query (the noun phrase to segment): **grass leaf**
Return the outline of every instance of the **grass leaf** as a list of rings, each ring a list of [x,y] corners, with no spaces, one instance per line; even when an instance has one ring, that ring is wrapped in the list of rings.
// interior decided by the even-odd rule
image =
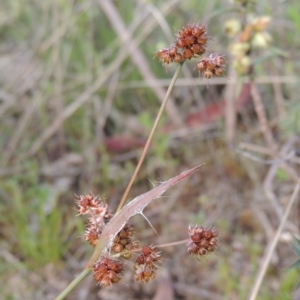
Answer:
[[[131,217],[142,212],[147,205],[153,200],[159,197],[172,186],[176,184],[185,178],[197,171],[202,165],[197,166],[197,167],[187,170],[163,183],[144,194],[137,197],[125,206],[123,208],[119,213],[117,213],[104,229],[101,235],[101,237],[97,245],[94,253],[88,263],[87,268],[92,267],[93,263],[98,259],[104,249],[123,227]]]

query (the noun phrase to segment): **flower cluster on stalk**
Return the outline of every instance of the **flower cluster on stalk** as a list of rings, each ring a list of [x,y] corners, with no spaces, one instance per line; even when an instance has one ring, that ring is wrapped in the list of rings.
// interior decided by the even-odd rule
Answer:
[[[106,256],[101,258],[93,264],[93,273],[94,279],[98,282],[100,286],[105,287],[118,283],[121,279],[124,265],[118,258],[129,260],[134,252],[141,251],[141,255],[136,258],[134,265],[134,272],[133,280],[145,283],[155,278],[157,270],[157,265],[160,261],[160,253],[156,251],[155,247],[142,247],[139,251],[138,246],[138,242],[133,240],[133,225],[125,224],[115,237],[110,248]],[[78,196],[76,200],[79,215],[88,215],[88,219],[84,236],[85,240],[95,247],[101,237],[101,234],[104,228],[109,222],[112,219],[113,215],[109,209],[107,204],[103,202],[103,199],[90,193],[85,195]]]
[[[176,39],[173,45],[168,48],[161,49],[156,52],[156,56],[165,64],[174,63],[179,63],[181,64],[185,61],[203,55],[206,51],[207,43],[208,39],[206,28],[203,24],[197,23],[192,23],[183,27],[176,35]],[[208,78],[216,77],[224,75],[224,71],[225,61],[224,57],[216,53],[212,53],[208,58],[204,58],[197,63],[196,67],[203,77]]]
[[[102,287],[106,287],[111,286],[120,282],[122,278],[122,272],[127,264],[123,262],[131,259],[134,264],[134,271],[133,280],[143,283],[147,283],[155,278],[161,261],[161,252],[157,251],[157,246],[144,246],[138,250],[138,242],[133,240],[133,235],[134,231],[132,226],[126,223],[123,227],[116,235],[113,240],[109,245],[107,250],[93,265],[93,276],[97,283]],[[86,227],[84,238],[88,242],[95,247],[101,238],[101,234],[114,215],[109,209],[107,204],[103,202],[103,199],[90,193],[77,197],[76,202],[78,206],[78,215],[88,215],[88,220]],[[212,227],[211,229],[196,225],[197,226],[189,226],[188,235],[189,233],[189,241],[187,247],[188,253],[199,256],[205,255],[214,251],[218,242],[218,231]],[[135,257],[135,260],[132,259],[136,253],[141,253]]]
[[[125,224],[125,225],[119,233],[118,233],[113,242],[112,248],[111,248],[114,253],[122,253],[122,257],[126,259],[130,259],[132,255],[131,251],[138,248],[138,242],[132,240],[133,232],[133,227],[127,224]]]
[[[113,215],[109,210],[107,204],[102,201],[104,200],[92,194],[81,195],[81,196],[77,197],[76,201],[78,208],[79,215],[88,215],[89,217],[87,222],[84,236],[85,240],[89,242],[92,246],[96,246],[103,229],[108,223],[113,216]]]

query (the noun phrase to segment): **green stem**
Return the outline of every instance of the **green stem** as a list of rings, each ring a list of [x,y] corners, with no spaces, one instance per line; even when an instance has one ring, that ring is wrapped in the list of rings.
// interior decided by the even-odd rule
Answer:
[[[92,269],[84,269],[67,287],[54,299],[57,300],[61,300],[65,298],[80,282],[88,275],[91,270]]]
[[[150,145],[151,142],[153,138],[154,133],[157,127],[165,107],[170,96],[174,86],[182,67],[181,63],[177,68],[175,72],[164,99],[162,103],[159,111],[148,138],[146,144],[144,148],[141,156],[135,170],[127,187],[116,211],[117,214],[121,209],[125,202],[129,192],[143,162]]]

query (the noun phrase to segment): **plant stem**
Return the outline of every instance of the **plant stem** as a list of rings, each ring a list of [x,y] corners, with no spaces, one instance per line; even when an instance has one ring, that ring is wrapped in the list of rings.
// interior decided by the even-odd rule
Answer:
[[[159,111],[148,138],[138,163],[129,183],[120,202],[116,211],[117,214],[121,209],[125,202],[129,192],[136,177],[145,158],[147,152],[149,148],[151,142],[153,138],[154,133],[157,127],[165,107],[170,96],[181,69],[182,68],[182,64],[180,64],[176,70],[175,72],[164,99],[162,103]]]
[[[61,300],[65,298],[82,280],[88,275],[91,270],[92,269],[84,269],[67,287],[54,299],[57,300]]]
[[[164,248],[174,246],[185,244],[187,244],[190,240],[188,239],[183,240],[174,242],[172,242],[158,245],[154,245],[155,248]],[[127,250],[123,251],[119,253],[114,254],[109,257],[113,258],[118,258],[123,256],[121,255],[128,253],[132,253],[141,252],[142,250],[142,248],[137,248],[139,249],[134,249],[129,251]]]
[[[118,206],[116,213],[120,211],[127,197],[132,185],[143,162],[152,140],[153,136],[163,112],[174,86],[182,67],[181,63],[176,70],[173,77],[159,111],[144,148],[141,156],[134,173]],[[85,268],[79,275],[79,276],[74,279],[54,300],[61,300],[71,292],[89,273],[91,270],[91,268]],[[92,257],[95,256],[95,253],[99,252],[99,247],[103,247],[102,243],[99,242],[95,249],[94,253],[93,253]],[[98,257],[95,258],[98,259]]]
[[[296,199],[298,195],[300,187],[300,180],[298,180],[298,182],[290,199],[287,207],[283,216],[280,224],[277,230],[276,234],[269,247],[263,261],[263,264],[256,279],[255,283],[250,296],[248,300],[254,300],[256,299],[261,285],[266,272],[277,244],[285,223],[292,207],[292,206]]]
[[[174,246],[185,244],[187,244],[190,240],[191,239],[187,239],[183,240],[174,242],[167,243],[158,245],[155,245],[155,247],[160,248],[164,248]]]

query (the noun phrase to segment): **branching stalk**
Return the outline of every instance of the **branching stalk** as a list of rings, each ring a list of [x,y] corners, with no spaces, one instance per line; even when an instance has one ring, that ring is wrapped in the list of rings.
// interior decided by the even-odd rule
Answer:
[[[179,64],[179,65],[175,72],[166,94],[159,111],[144,148],[140,159],[133,175],[121,200],[116,212],[116,213],[120,211],[123,205],[135,179],[138,173],[143,162],[152,140],[156,129],[160,120],[165,107],[173,89],[183,64]],[[91,270],[90,266],[98,259],[98,253],[102,253],[103,245],[100,240],[95,249],[93,254],[90,259],[87,267],[63,290],[61,294],[56,297],[55,300],[62,300],[88,275]]]

